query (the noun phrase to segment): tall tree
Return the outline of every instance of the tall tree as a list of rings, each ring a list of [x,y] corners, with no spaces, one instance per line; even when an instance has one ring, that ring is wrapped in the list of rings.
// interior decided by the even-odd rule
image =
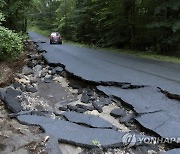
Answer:
[[[144,50],[151,50],[155,52],[161,52],[166,53],[169,51],[174,51],[178,52],[180,49],[179,45],[180,33],[180,0],[111,0],[44,0],[39,0],[41,4],[38,11],[42,14],[35,19],[37,24],[41,29],[56,30],[61,32],[65,38],[70,40],[87,43],[88,44],[95,44],[98,46],[112,46],[122,48],[126,48]]]
[[[26,25],[27,27],[26,18],[28,17],[26,17],[28,10],[28,8],[32,5],[33,1],[34,0],[28,0],[30,1],[24,0],[5,0],[7,1],[2,1],[0,8],[6,19],[4,23],[3,21],[3,25],[8,28],[11,29],[18,31],[26,31]]]

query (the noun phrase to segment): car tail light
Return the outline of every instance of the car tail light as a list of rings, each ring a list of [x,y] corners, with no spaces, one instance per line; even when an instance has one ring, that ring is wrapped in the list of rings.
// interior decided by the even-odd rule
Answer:
[[[62,39],[61,35],[60,37],[59,35],[59,39]]]

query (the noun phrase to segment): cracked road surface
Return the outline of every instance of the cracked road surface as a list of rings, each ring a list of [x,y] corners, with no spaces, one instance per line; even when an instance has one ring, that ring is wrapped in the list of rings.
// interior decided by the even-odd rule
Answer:
[[[46,152],[49,154],[72,153],[103,153],[107,154],[111,153],[125,153],[129,152],[133,154],[159,152],[170,150],[169,153],[179,152],[180,149],[172,149],[179,147],[179,140],[173,140],[173,143],[158,143],[154,144],[154,142],[149,145],[143,143],[143,141],[138,137],[145,138],[152,136],[166,138],[179,137],[179,118],[180,114],[179,110],[180,106],[178,95],[173,95],[154,86],[136,86],[113,82],[100,82],[99,85],[86,82],[84,76],[78,76],[83,79],[75,78],[72,74],[76,75],[78,69],[74,68],[70,74],[66,71],[67,67],[73,68],[73,62],[63,61],[64,54],[58,54],[61,62],[51,62],[56,66],[50,66],[46,64],[43,58],[46,58],[48,63],[51,56],[40,52],[35,44],[29,41],[29,49],[27,63],[23,68],[21,73],[16,73],[15,81],[12,85],[4,88],[0,88],[0,123],[4,126],[0,128],[1,133],[0,138],[6,138],[0,145],[0,151],[5,154],[15,150],[18,153],[24,153],[29,151],[36,152]],[[8,143],[12,140],[18,138],[22,139],[24,137],[20,145],[14,142],[12,146]],[[50,48],[54,48],[54,52],[63,46],[54,45]],[[129,143],[128,138],[135,137],[136,142]],[[7,108],[12,112],[9,115],[5,108]],[[173,147],[168,145],[176,143],[178,145]],[[66,68],[56,65],[62,63]],[[33,133],[35,133],[32,138],[27,137]],[[19,123],[27,125],[27,127],[21,126]],[[44,41],[42,37],[39,41]],[[148,130],[152,130],[149,135]],[[7,133],[13,135],[7,136]],[[18,123],[14,118],[18,119]],[[30,133],[22,133],[28,131]]]
[[[47,43],[38,43],[40,49],[48,51],[44,55],[45,59],[50,63],[56,64],[60,64],[64,65],[66,70],[71,73],[85,80],[97,82],[106,82],[108,81],[124,83],[129,83],[133,85],[147,85],[159,87],[168,91],[175,94],[180,94],[180,65],[171,63],[157,61],[145,59],[140,58],[123,54],[113,52],[109,52],[95,49],[91,49],[83,47],[79,47],[71,45],[66,44],[60,45],[49,45],[49,39],[34,32],[30,32],[30,37],[35,41],[44,41]]]
[[[176,100],[170,99],[168,98],[163,94],[159,92],[158,93],[158,89],[150,87],[141,88],[137,89],[124,89],[113,87],[107,87],[99,86],[98,89],[108,95],[111,95],[119,97],[126,103],[133,106],[133,108],[140,116],[135,119],[144,127],[155,132],[164,138],[179,137],[180,135],[179,131],[180,129],[179,121],[180,114],[179,110],[180,106],[180,103]]]

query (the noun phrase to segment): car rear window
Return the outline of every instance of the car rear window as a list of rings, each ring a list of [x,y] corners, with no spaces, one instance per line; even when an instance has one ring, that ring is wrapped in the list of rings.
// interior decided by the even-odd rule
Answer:
[[[51,33],[51,36],[59,36],[59,33]]]

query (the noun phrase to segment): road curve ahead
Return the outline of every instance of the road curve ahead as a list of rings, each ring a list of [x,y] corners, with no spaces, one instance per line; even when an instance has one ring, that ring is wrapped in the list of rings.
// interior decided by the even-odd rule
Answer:
[[[59,45],[50,45],[49,38],[45,37],[31,31],[29,34],[33,41],[46,41],[46,43],[38,43],[40,48],[47,51],[47,53],[44,53],[44,56],[49,63],[59,63],[64,65],[67,71],[73,73],[74,75],[86,80],[98,82],[103,81],[103,82],[112,81],[117,82],[130,83],[134,85],[147,85],[159,87],[163,89],[167,90],[172,93],[180,95],[180,65],[166,62],[154,61],[155,60],[144,59],[120,53],[103,51],[104,50],[91,49],[67,44]]]

